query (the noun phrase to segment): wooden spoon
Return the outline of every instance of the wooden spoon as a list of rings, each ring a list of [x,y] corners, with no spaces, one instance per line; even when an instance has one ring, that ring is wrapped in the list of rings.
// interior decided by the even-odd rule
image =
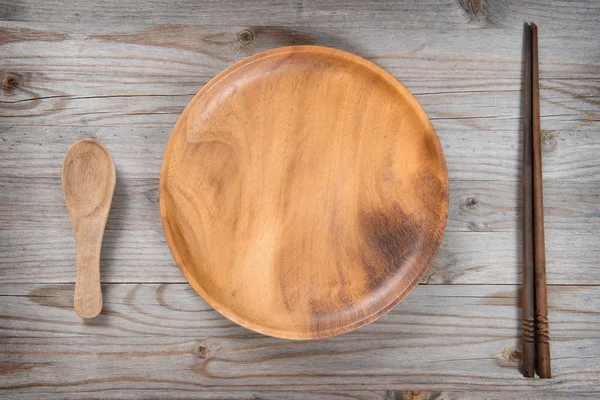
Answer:
[[[99,314],[102,308],[102,298],[100,282],[100,254],[102,239],[113,196],[116,179],[116,173],[113,160],[109,152],[103,144],[93,139],[89,138],[78,141],[71,146],[64,159],[62,169],[62,183],[65,200],[74,233],[77,257],[77,268],[74,307],[78,315],[84,318],[92,318]]]

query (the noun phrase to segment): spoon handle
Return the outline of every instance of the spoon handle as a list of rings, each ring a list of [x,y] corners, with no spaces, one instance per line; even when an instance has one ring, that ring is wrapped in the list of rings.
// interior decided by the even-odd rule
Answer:
[[[102,238],[104,231],[104,225],[102,220],[94,219],[96,220],[80,221],[75,229],[75,235],[77,259],[77,263],[76,282],[74,300],[74,309],[79,316],[85,318],[92,318],[98,315],[102,308],[102,297],[100,279],[100,254]]]

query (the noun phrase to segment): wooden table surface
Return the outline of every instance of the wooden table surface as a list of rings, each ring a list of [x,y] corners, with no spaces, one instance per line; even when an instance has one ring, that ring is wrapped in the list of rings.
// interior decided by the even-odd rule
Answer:
[[[249,399],[382,399],[571,398],[600,396],[600,1],[537,0],[339,1],[130,1],[22,0],[0,2],[0,277],[0,397],[9,399],[172,398]],[[439,256],[421,284],[406,300],[381,319],[354,332],[326,340],[294,342],[264,337],[235,325],[211,309],[191,290],[173,261],[163,237],[158,208],[158,178],[163,152],[173,125],[191,97],[219,71],[247,56],[266,49],[298,44],[315,44],[340,48],[370,59],[393,74],[413,93],[430,116],[445,150],[450,182],[449,223]],[[521,124],[523,21],[532,20],[539,24],[546,231],[553,380],[525,379],[519,374],[519,289],[521,265]],[[75,246],[61,188],[61,161],[71,143],[86,136],[101,140],[112,152],[117,168],[117,184],[102,251],[103,313],[85,322],[74,313]]]

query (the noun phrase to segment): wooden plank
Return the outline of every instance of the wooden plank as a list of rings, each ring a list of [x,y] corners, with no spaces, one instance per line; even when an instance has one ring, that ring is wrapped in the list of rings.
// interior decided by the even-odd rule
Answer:
[[[438,255],[422,282],[432,284],[517,284],[521,282],[521,236],[517,231],[499,232],[450,232],[446,233]],[[67,283],[75,280],[75,248],[71,230],[68,226],[56,227],[45,224],[38,229],[17,229],[0,231],[0,282],[6,283],[45,282]],[[110,220],[104,235],[101,260],[101,282],[185,282],[170,254],[161,229],[125,228],[120,221]],[[597,231],[581,232],[548,229],[546,238],[548,283],[561,285],[576,284],[600,285],[600,271],[597,266],[600,255]],[[159,219],[157,209],[154,218]]]
[[[340,390],[336,391],[318,390],[299,390],[295,391],[283,389],[276,390],[255,390],[251,388],[231,391],[220,389],[193,389],[165,388],[160,385],[147,385],[147,388],[129,387],[125,389],[117,388],[98,390],[80,390],[71,388],[67,390],[55,389],[48,391],[35,391],[34,397],[25,391],[15,393],[11,400],[34,399],[42,398],[46,399],[55,398],[62,400],[82,399],[86,400],[95,399],[109,399],[113,400],[126,399],[194,399],[217,400],[278,400],[282,399],[297,400],[315,399],[324,400],[387,400],[391,396],[406,396],[410,394],[390,394],[386,391],[346,391]],[[459,399],[455,397],[443,397],[444,400]],[[500,400],[511,399],[514,397],[505,397]],[[393,399],[404,399],[401,397],[391,397]],[[546,399],[539,396],[539,399]]]
[[[479,40],[473,40],[472,32],[426,33],[407,30],[374,33],[372,28],[308,32],[285,30],[281,28],[256,28],[255,39],[249,46],[240,43],[236,34],[244,27],[228,28],[177,25],[113,27],[81,25],[70,26],[65,31],[55,30],[65,26],[50,24],[34,32],[22,24],[4,23],[6,57],[1,60],[0,69],[7,76],[15,76],[16,87],[4,91],[1,104],[2,116],[11,117],[9,124],[60,125],[173,125],[178,115],[198,89],[221,70],[244,57],[266,49],[292,44],[317,44],[342,48],[372,60],[400,79],[416,96],[434,121],[456,120],[478,130],[517,129],[519,125],[522,60],[520,31],[486,30],[479,33]],[[540,50],[542,87],[542,116],[550,122],[555,119],[575,121],[570,124],[597,122],[599,109],[597,99],[600,88],[596,78],[600,70],[600,52],[590,51],[589,44],[595,41],[595,33],[550,30],[542,37],[544,45]],[[349,36],[357,36],[350,47],[344,40]]]
[[[377,390],[356,390],[350,391],[340,390],[330,391],[321,389],[317,390],[299,390],[295,391],[282,389],[272,390],[255,390],[251,389],[234,391],[205,389],[201,391],[195,390],[176,390],[170,389],[168,393],[159,389],[126,388],[128,389],[110,389],[110,399],[177,399],[254,400],[278,400],[282,399],[297,400],[310,400],[314,399],[325,400],[480,400],[484,398],[488,400],[520,400],[524,398],[518,393],[492,393],[488,391],[472,390],[467,392],[423,391],[419,390],[409,391]],[[93,391],[77,390],[79,391],[60,391],[60,400],[83,399],[88,400],[99,394]],[[565,393],[561,392],[554,394],[544,392],[540,394],[534,393],[527,393],[527,400],[563,400]],[[568,398],[574,400],[594,398],[595,393],[569,393]],[[19,393],[15,395],[14,400],[31,399],[31,395]],[[51,398],[46,391],[45,398]]]
[[[450,181],[450,196],[449,217],[447,231],[505,231],[520,232],[522,221],[522,194],[520,182]],[[550,232],[561,230],[595,230],[600,229],[600,186],[597,182],[589,181],[577,182],[546,179],[544,184],[545,222],[546,230]]]
[[[161,23],[153,25],[134,23],[120,25],[96,23],[84,24],[37,22],[34,30],[29,23],[0,21],[0,38],[5,54],[2,60],[2,69],[16,73],[101,74],[113,80],[124,79],[134,76],[200,78],[210,78],[234,62],[261,51],[289,45],[319,45],[339,48],[372,60],[402,80],[411,78],[431,81],[442,78],[462,79],[503,78],[519,79],[522,74],[522,26],[514,30],[440,31],[432,30],[420,31],[401,27],[345,26],[332,28],[326,25],[256,26],[224,24],[171,24]],[[566,29],[544,29],[540,26],[540,71],[542,79],[582,79],[595,80],[599,68],[600,55],[592,45],[597,37],[595,29],[582,31],[576,24]],[[252,31],[251,43],[239,41],[240,31]]]
[[[446,392],[418,391],[387,391],[381,394],[385,400],[479,400],[483,399],[488,400],[502,400],[523,399],[524,397],[519,393],[513,393],[502,391],[493,392],[477,390],[473,390],[466,392],[462,392],[450,391]],[[551,393],[544,392],[540,393],[526,393],[526,399],[531,400],[535,399],[546,400],[563,400],[565,395],[561,393]],[[593,397],[594,393],[587,393],[577,394],[569,393],[568,399],[588,399]]]
[[[511,284],[520,282],[520,207],[518,183],[451,181],[451,197],[447,233],[434,266],[421,282],[430,284],[455,283]],[[71,229],[64,204],[60,178],[1,178],[0,186],[0,282],[73,282],[75,253]],[[119,178],[103,244],[102,265],[102,278],[104,282],[184,282],[170,255],[163,236],[158,209],[157,178],[145,179],[125,179]],[[546,187],[546,210],[549,282],[556,284],[600,284],[600,275],[596,267],[598,258],[597,232],[600,227],[598,207],[598,186],[596,182],[581,184],[551,181]],[[21,204],[29,204],[26,210]]]
[[[600,3],[594,0],[508,1],[376,1],[320,2],[255,0],[234,5],[219,1],[173,1],[95,2],[25,0],[0,2],[0,82],[0,283],[0,376],[1,398],[276,398],[375,399],[576,398],[599,397],[598,338],[597,287],[550,287],[554,366],[560,374],[550,382],[522,380],[508,349],[518,343],[518,302],[514,286],[445,286],[438,283],[520,283],[519,194],[522,21],[533,20],[540,25],[540,44],[547,238],[550,284],[598,284],[598,202],[600,86],[600,53],[595,46],[600,28]],[[103,252],[104,282],[184,282],[169,254],[159,225],[155,188],[164,146],[178,115],[197,90],[222,69],[251,54],[274,47],[298,44],[316,44],[337,47],[367,57],[392,73],[412,91],[430,115],[444,145],[452,187],[448,232],[436,264],[413,295],[378,323],[351,334],[324,342],[284,342],[255,335],[227,322],[206,305],[184,284],[150,285],[105,285],[105,315],[86,325],[72,311],[72,286],[48,283],[74,281],[74,247],[58,181],[60,163],[68,146],[77,139],[94,135],[109,145],[117,163],[119,183]],[[251,44],[241,44],[237,33],[248,28],[255,36]],[[23,211],[18,204],[33,204],[34,214]]]
[[[203,78],[153,77],[141,74],[132,78],[124,77],[117,79],[112,75],[63,74],[11,72],[3,75],[17,77],[20,86],[0,98],[1,123],[6,126],[25,125],[41,125],[48,126],[63,125],[120,126],[135,127],[140,125],[172,127],[180,114],[196,92],[208,81],[209,77]],[[520,97],[520,81],[516,79],[493,78],[487,79],[458,78],[450,81],[438,78],[430,79],[406,78],[396,75],[415,96],[427,112],[437,128],[446,127],[448,119],[461,129],[476,130],[486,132],[498,130],[518,130],[521,116]],[[600,84],[596,81],[578,79],[542,79],[542,119],[545,130],[560,130],[598,122]]]
[[[287,44],[315,43],[344,47],[343,39],[356,33],[335,30],[310,32],[288,31],[277,28],[256,28],[256,39],[248,48],[237,41],[238,29],[191,26],[113,26],[77,24],[65,28],[65,24],[41,24],[45,29],[33,31],[21,23],[9,23],[4,32],[8,57],[3,58],[2,64],[9,76],[16,76],[17,88],[4,91],[2,98],[0,124],[17,130],[8,130],[2,144],[9,153],[2,168],[28,173],[22,164],[15,165],[14,160],[22,160],[21,149],[30,154],[33,148],[20,149],[20,145],[32,144],[19,137],[21,125],[39,138],[44,136],[38,126],[70,124],[80,126],[110,126],[116,141],[142,151],[136,158],[150,153],[156,156],[151,164],[144,160],[134,163],[131,153],[123,163],[132,163],[136,174],[146,172],[146,164],[157,171],[168,132],[195,91],[216,73],[234,61],[261,50]],[[520,118],[521,54],[519,32],[484,30],[480,41],[473,41],[472,32],[444,33],[415,33],[408,30],[390,31],[406,40],[383,39],[365,27],[365,31],[356,34],[355,48],[345,48],[371,58],[399,77],[416,96],[432,118],[447,151],[451,179],[517,179],[519,161],[517,141]],[[580,31],[549,31],[541,57],[548,62],[542,66],[543,126],[547,137],[545,176],[578,179],[597,175],[597,142],[588,134],[597,130],[599,109],[597,76],[599,71],[600,53],[588,49],[596,36],[580,37]],[[51,146],[61,145],[59,154],[70,144],[70,140],[59,141],[54,135]],[[128,142],[142,138],[151,140],[144,144]],[[35,163],[46,162],[36,157]],[[578,144],[571,148],[573,138]]]
[[[102,72],[95,74],[77,72],[69,73],[55,71],[33,72],[6,68],[3,77],[15,76],[17,84],[13,89],[4,91],[0,103],[3,117],[16,117],[14,123],[36,125],[36,121],[19,120],[29,116],[56,117],[62,114],[73,120],[74,116],[67,115],[67,110],[74,112],[84,110],[93,100],[95,108],[87,111],[110,112],[116,113],[110,118],[117,118],[119,111],[123,114],[137,110],[144,111],[148,114],[157,113],[157,104],[169,102],[170,109],[163,104],[163,119],[141,120],[144,124],[166,125],[173,122],[167,118],[171,114],[178,115],[196,93],[212,76],[188,76],[152,75],[153,71],[141,71],[134,75],[118,75]],[[521,82],[517,74],[510,73],[510,77],[456,77],[451,80],[444,78],[424,78],[396,75],[428,111],[434,120],[454,118],[488,119],[492,118],[510,120],[520,118],[520,106]],[[560,115],[564,117],[585,119],[588,113],[598,112],[597,101],[600,85],[597,81],[580,78],[542,78],[541,83],[545,118]],[[109,107],[113,102],[128,108],[119,110]],[[446,110],[440,109],[441,105],[451,95],[454,102],[446,102]],[[66,125],[68,121],[54,121],[53,125]],[[96,125],[111,122],[99,119]]]
[[[75,24],[60,32],[65,24],[46,24],[44,29],[33,31],[17,23],[9,23],[5,30],[7,56],[1,61],[9,75],[14,73],[18,84],[14,90],[4,91],[1,107],[3,118],[0,123],[8,127],[63,124],[111,126],[119,142],[150,137],[151,147],[144,143],[138,158],[148,153],[156,155],[153,163],[142,160],[133,164],[136,174],[145,172],[146,164],[157,170],[168,132],[195,91],[212,76],[234,61],[260,50],[287,44],[315,43],[344,47],[341,39],[357,33],[333,30],[312,32],[288,31],[277,28],[256,28],[256,40],[248,48],[237,42],[238,29],[192,26],[114,26]],[[473,41],[470,31],[449,34],[402,32],[403,40],[383,40],[366,27],[356,35],[356,49],[346,48],[365,55],[394,73],[414,92],[432,118],[447,151],[451,179],[493,179],[499,176],[515,179],[519,161],[517,141],[520,120],[520,103],[521,49],[514,44],[519,32],[484,31],[480,41]],[[581,32],[550,30],[546,39],[548,55],[541,54],[547,63],[543,70],[543,125],[547,135],[547,161],[553,155],[557,166],[545,164],[546,176],[572,179],[597,175],[597,142],[582,133],[598,130],[598,85],[597,81],[599,54],[588,49],[595,36],[580,38]],[[11,162],[22,159],[20,144],[29,144],[8,131],[2,144],[10,151],[3,167],[25,173],[28,169]],[[574,148],[560,143],[574,135],[583,144]],[[39,127],[26,127],[38,137],[43,137]],[[52,146],[70,144],[70,140],[60,141],[54,137]],[[479,156],[478,162],[469,162],[472,156]],[[126,143],[137,150],[139,143]],[[135,162],[128,153],[126,163]]]
[[[104,143],[112,153],[117,169],[117,179],[158,177],[165,147],[172,127],[103,127],[69,126],[59,127],[16,126],[5,128],[0,134],[0,177],[59,177],[63,157],[71,144],[84,137],[92,137]],[[520,181],[520,169],[521,135],[518,130],[504,131],[500,130],[482,131],[456,121],[434,121],[444,151],[450,180]],[[600,144],[595,135],[600,126],[600,121],[588,124],[556,118],[557,124],[564,128],[545,132],[544,141],[544,181],[563,180],[585,182],[597,181],[600,173]],[[543,123],[544,129],[549,128],[548,123]]]
[[[532,19],[542,26],[553,28],[575,26],[596,29],[600,18],[600,8],[594,0],[567,1],[563,0],[521,2],[517,0],[503,1],[474,1],[468,0],[454,1],[412,0],[399,3],[392,0],[310,2],[299,0],[280,2],[265,0],[246,1],[243,8],[216,0],[204,1],[200,3],[187,0],[176,0],[166,3],[140,0],[123,3],[115,0],[101,2],[84,3],[73,0],[66,1],[52,0],[22,0],[5,2],[0,5],[0,20],[82,22],[119,23],[125,24],[140,20],[151,22],[212,24],[216,22],[235,24],[309,24],[319,26],[363,26],[377,21],[377,27],[405,27],[413,29],[436,29],[517,28],[522,26],[524,20]]]
[[[518,232],[522,220],[520,183],[500,181],[463,181],[451,180],[450,185],[450,201],[448,223],[445,232]],[[64,202],[60,177],[0,177],[0,230],[16,230],[71,229]],[[546,229],[553,231],[581,231],[600,230],[600,185],[596,182],[551,181],[546,182],[544,189],[545,199]],[[128,231],[147,230],[158,231],[162,229],[158,209],[158,177],[145,178],[119,178],[112,204],[107,229]]]
[[[356,331],[339,337],[316,341],[284,341],[252,333],[221,317],[192,292],[188,285],[104,285],[105,306],[102,315],[90,321],[79,320],[72,308],[73,285],[27,285],[1,285],[0,319],[3,373],[0,378],[3,394],[12,398],[43,395],[83,397],[91,393],[99,397],[124,395],[129,388],[147,394],[151,389],[163,395],[192,396],[206,391],[275,391],[283,389],[292,392],[369,390],[456,391],[474,389],[522,395],[530,394],[599,393],[600,357],[595,350],[600,344],[599,287],[550,287],[549,294],[553,337],[552,341],[554,380],[522,379],[518,369],[519,354],[515,347],[519,341],[519,299],[516,286],[420,286],[402,303],[381,319]]]

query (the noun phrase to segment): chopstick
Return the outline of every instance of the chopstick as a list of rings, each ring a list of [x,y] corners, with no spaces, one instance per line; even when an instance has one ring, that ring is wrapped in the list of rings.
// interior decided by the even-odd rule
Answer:
[[[522,333],[523,373],[524,377],[534,377],[535,373],[535,309],[534,286],[533,225],[533,211],[532,160],[532,99],[531,82],[532,78],[531,71],[531,32],[530,25],[526,23],[525,30],[525,84],[523,117],[524,125],[523,168],[522,182],[523,186],[523,272],[522,299],[523,329]]]
[[[545,250],[544,227],[543,187],[542,174],[542,151],[540,121],[539,70],[538,65],[538,34],[537,25],[531,22],[531,73],[532,109],[531,113],[533,160],[533,226],[535,289],[536,326],[537,372],[540,378],[546,379],[551,378],[550,354],[548,328],[548,316],[546,269]]]
[[[551,378],[551,371],[547,313],[548,315],[545,251],[541,140],[538,53],[538,34],[536,24],[525,24],[525,74],[524,113],[523,193],[523,287],[522,296],[523,318],[523,376],[533,377],[536,369],[540,378]]]

